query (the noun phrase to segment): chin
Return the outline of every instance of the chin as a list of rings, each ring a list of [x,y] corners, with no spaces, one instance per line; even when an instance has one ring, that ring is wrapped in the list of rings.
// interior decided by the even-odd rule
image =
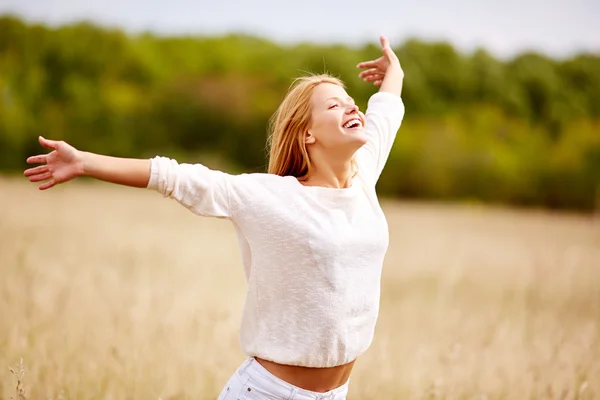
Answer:
[[[359,148],[361,147],[368,142],[368,137],[364,132],[360,132],[353,138]]]
[[[330,146],[344,153],[348,152],[349,153],[353,154],[364,145],[368,142],[368,136],[362,131],[358,131],[350,133],[346,133],[339,140],[336,144],[331,143]]]
[[[348,144],[348,147],[351,153],[353,154],[365,145],[368,141],[366,136],[362,136],[358,137],[357,138],[357,139]]]

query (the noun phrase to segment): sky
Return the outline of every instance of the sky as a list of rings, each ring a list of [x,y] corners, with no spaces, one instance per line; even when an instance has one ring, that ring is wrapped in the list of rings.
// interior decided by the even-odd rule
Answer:
[[[104,26],[117,27],[133,33],[147,31],[169,35],[192,34],[211,35],[238,32],[262,36],[280,43],[304,42],[362,44],[369,42],[378,43],[379,34],[386,34],[394,46],[413,36],[426,40],[447,40],[465,53],[481,46],[501,58],[510,57],[524,51],[539,51],[554,57],[564,58],[580,52],[592,52],[600,54],[600,0],[380,0],[374,1],[340,0],[260,0],[248,1],[236,0],[111,0],[93,1],[71,0],[0,0],[0,14],[11,13],[30,21],[42,22],[54,25],[81,20],[89,20]]]

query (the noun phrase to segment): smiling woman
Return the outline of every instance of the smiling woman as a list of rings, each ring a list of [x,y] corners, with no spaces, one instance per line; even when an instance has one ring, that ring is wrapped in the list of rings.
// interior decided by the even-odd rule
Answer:
[[[327,75],[310,76],[297,80],[272,118],[271,153],[268,173],[232,175],[197,164],[180,164],[174,160],[158,156],[150,160],[123,159],[82,152],[65,143],[40,138],[40,143],[53,152],[30,157],[27,162],[44,164],[24,171],[32,182],[48,181],[39,187],[45,189],[83,175],[114,183],[156,190],[164,196],[173,198],[197,215],[230,219],[237,232],[248,287],[240,333],[241,346],[248,358],[232,376],[220,395],[220,399],[344,399],[348,391],[349,378],[356,359],[365,352],[372,342],[379,309],[381,271],[389,240],[387,223],[374,189],[404,115],[404,108],[400,97],[403,75],[399,62],[386,39],[381,37],[382,58],[358,64],[363,79],[382,88],[369,101],[366,115],[362,114],[339,80]]]
[[[271,120],[270,151],[269,173],[283,176],[294,176],[303,181],[314,175],[313,161],[319,152],[325,152],[343,161],[351,160],[354,168],[353,154],[368,141],[362,129],[364,125],[364,116],[354,104],[353,99],[348,96],[340,80],[328,75],[319,75],[296,79],[296,84],[288,94]],[[355,129],[351,131],[349,123]]]

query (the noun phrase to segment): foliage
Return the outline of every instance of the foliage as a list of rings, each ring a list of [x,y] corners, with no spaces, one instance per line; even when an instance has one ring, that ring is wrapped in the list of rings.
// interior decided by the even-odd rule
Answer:
[[[39,152],[37,135],[66,140],[81,149],[120,156],[145,157],[160,153],[187,161],[220,160],[229,164],[229,171],[263,171],[266,164],[266,125],[293,79],[308,72],[329,72],[344,79],[349,90],[363,110],[375,88],[363,83],[357,76],[356,63],[379,56],[379,47],[370,44],[357,49],[339,45],[322,46],[306,43],[285,47],[260,38],[241,35],[218,37],[162,37],[147,33],[135,36],[83,22],[55,28],[25,23],[14,16],[0,17],[0,170],[23,169],[26,156]],[[403,97],[408,112],[378,189],[384,194],[396,196],[465,199],[588,210],[593,208],[600,189],[600,55],[584,54],[565,60],[553,60],[541,54],[526,53],[504,62],[479,49],[471,54],[460,54],[448,43],[426,43],[412,38],[396,49],[406,74]]]

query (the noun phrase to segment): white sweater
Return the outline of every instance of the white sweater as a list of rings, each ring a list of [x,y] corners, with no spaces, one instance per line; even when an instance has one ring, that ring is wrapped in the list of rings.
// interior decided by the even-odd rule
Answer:
[[[202,165],[179,164],[174,160],[158,157],[152,159],[151,176],[148,187],[176,200],[197,215],[231,219],[236,229],[248,286],[240,332],[241,347],[245,354],[284,364],[311,367],[331,367],[351,362],[363,353],[371,344],[379,309],[381,271],[389,240],[387,223],[375,193],[375,185],[386,161],[404,114],[404,106],[399,96],[379,91],[371,97],[368,104],[365,128],[370,140],[355,154],[359,170],[350,188],[339,189],[301,185],[295,177],[259,173],[232,175],[209,169]]]

